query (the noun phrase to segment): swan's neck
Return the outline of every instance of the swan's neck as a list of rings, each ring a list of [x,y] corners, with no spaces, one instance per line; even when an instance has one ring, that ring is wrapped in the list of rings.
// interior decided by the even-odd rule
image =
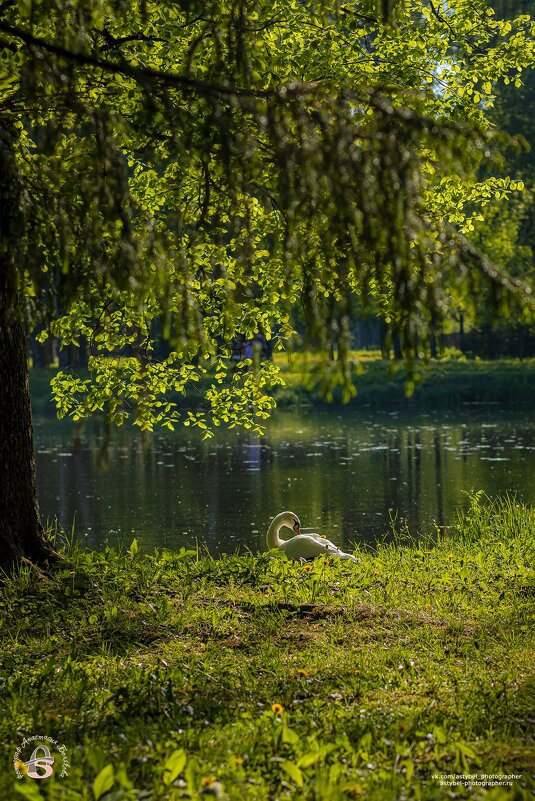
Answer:
[[[283,522],[275,518],[271,523],[268,529],[267,536],[267,542],[268,548],[279,548],[285,541],[279,537],[279,531],[283,526]]]

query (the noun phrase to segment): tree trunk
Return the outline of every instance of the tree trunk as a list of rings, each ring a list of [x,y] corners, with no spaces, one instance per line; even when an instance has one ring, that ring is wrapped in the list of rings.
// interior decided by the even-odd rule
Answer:
[[[4,320],[0,326],[0,373],[2,380],[0,423],[1,461],[0,505],[0,569],[7,572],[23,557],[40,564],[54,557],[55,553],[46,538],[40,519],[36,488],[35,465],[31,411],[29,393],[25,330],[22,321],[16,320],[9,325]]]
[[[0,249],[0,529],[0,570],[9,572],[23,557],[40,564],[56,556],[44,533],[40,520],[36,489],[35,466],[26,345],[26,335],[19,292],[21,269],[17,262],[17,255],[20,251],[20,234],[23,223],[20,180],[12,147],[13,138],[9,131],[0,125]]]
[[[403,352],[401,336],[399,330],[392,330],[392,343],[394,352],[394,356],[395,360],[399,361],[403,360]]]

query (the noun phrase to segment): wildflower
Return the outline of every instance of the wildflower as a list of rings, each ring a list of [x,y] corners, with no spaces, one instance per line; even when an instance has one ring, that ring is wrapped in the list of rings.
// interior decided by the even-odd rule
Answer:
[[[236,757],[234,760],[234,764],[237,766],[242,766],[244,763],[244,759],[240,757]]]
[[[215,780],[214,777],[209,776],[205,776],[201,778],[201,783],[203,787],[209,786],[209,785],[213,784]]]
[[[357,784],[349,786],[346,790],[346,794],[353,796],[357,796],[361,794],[362,793],[362,789],[360,785]]]
[[[28,767],[25,763],[18,759],[17,758],[14,762],[15,769],[20,773],[24,775],[26,775],[28,771]]]
[[[275,714],[281,714],[283,711],[283,706],[278,703],[273,703],[271,709],[272,707],[272,712]]]
[[[299,676],[306,677],[308,676],[308,672],[306,669],[302,668],[298,669],[297,670],[297,675]]]
[[[400,723],[399,727],[402,732],[408,731],[409,727],[409,726],[407,723],[403,722],[401,723]]]
[[[307,564],[305,564],[303,569],[306,571],[308,571],[312,570],[312,566]]]

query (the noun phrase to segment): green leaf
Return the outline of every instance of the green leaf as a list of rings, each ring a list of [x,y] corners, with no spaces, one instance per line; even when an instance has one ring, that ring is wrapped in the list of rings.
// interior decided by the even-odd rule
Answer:
[[[301,756],[297,762],[298,768],[305,768],[309,767],[316,762],[322,757],[322,751],[313,751],[315,752],[310,752]]]
[[[303,775],[301,770],[296,763],[286,760],[281,763],[281,767],[288,775],[299,787],[303,787]]]
[[[136,538],[134,538],[131,543],[130,547],[129,548],[129,553],[132,557],[136,555],[139,551],[139,547]]]
[[[282,734],[282,742],[289,744],[295,745],[299,743],[299,735],[292,729],[288,727],[284,727]]]
[[[36,781],[30,780],[17,781],[14,786],[16,791],[22,796],[30,801],[43,801],[43,796],[41,795],[35,782]]]
[[[407,784],[410,784],[412,777],[414,773],[414,764],[412,760],[410,759],[406,759],[408,760],[404,760],[403,764],[405,765],[406,771],[406,780]]]
[[[456,742],[456,746],[460,753],[461,753],[467,757],[472,759],[476,758],[476,754],[472,748],[466,744],[462,742]]]
[[[98,774],[93,783],[93,792],[95,801],[99,801],[101,797],[112,789],[115,780],[113,764],[109,763]]]
[[[163,780],[164,784],[169,785],[174,781],[185,768],[187,761],[187,755],[184,749],[179,749],[172,752],[165,762],[164,767]]]

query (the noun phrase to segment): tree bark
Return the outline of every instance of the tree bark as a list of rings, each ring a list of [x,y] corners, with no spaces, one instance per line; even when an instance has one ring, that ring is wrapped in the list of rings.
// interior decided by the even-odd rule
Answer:
[[[41,523],[37,498],[31,410],[29,392],[26,345],[26,334],[23,323],[15,319],[9,326],[4,319],[0,325],[0,374],[2,378],[0,421],[1,465],[0,500],[0,569],[7,572],[24,557],[33,562],[40,564],[54,557],[55,553],[47,540]]]
[[[4,125],[0,126],[0,260],[0,569],[8,573],[23,557],[39,565],[57,556],[46,537],[40,519],[36,488],[35,462],[26,347],[26,336],[23,311],[19,290],[22,268],[18,261],[21,231],[24,224],[21,184],[13,149],[13,134]]]

